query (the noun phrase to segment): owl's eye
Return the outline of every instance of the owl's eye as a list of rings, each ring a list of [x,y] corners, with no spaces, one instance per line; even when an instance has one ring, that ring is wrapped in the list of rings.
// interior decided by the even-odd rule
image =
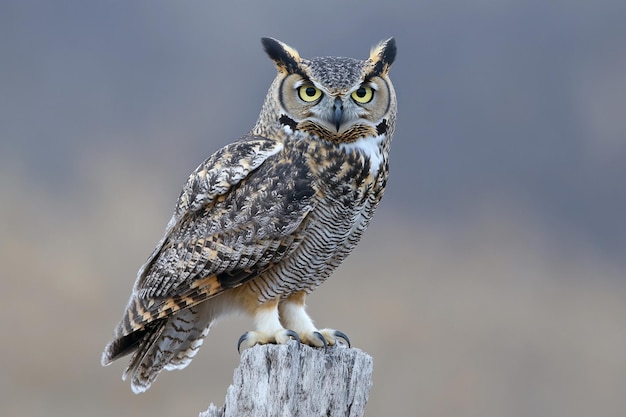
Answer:
[[[312,102],[318,100],[322,95],[322,91],[312,85],[308,84],[308,85],[299,86],[298,91],[299,97],[306,102]]]
[[[361,86],[351,94],[352,99],[356,101],[358,103],[366,103],[370,102],[373,98],[374,92],[372,88],[367,86]]]

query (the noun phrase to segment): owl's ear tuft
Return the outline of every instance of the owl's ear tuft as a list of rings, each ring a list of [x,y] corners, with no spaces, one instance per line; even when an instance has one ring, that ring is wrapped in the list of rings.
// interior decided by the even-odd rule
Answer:
[[[397,51],[395,39],[393,37],[381,42],[371,49],[369,59],[374,65],[372,72],[375,75],[381,76],[386,75],[390,67],[395,60]]]
[[[284,43],[274,38],[264,37],[261,41],[265,51],[274,62],[279,72],[288,73],[302,72],[300,70],[299,64],[301,60],[299,53],[295,49]]]

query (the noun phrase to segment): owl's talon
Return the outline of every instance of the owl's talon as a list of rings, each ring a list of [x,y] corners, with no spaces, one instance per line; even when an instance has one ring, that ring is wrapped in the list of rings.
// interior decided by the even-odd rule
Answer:
[[[245,332],[247,333],[242,334],[238,341],[237,346],[238,353],[241,354],[241,344],[245,341],[247,340],[249,332]]]
[[[313,331],[313,336],[318,340],[322,342],[324,350],[325,351],[327,350],[328,344],[327,340],[326,339],[319,331],[315,331],[314,333]]]
[[[298,334],[295,331],[288,329],[285,331],[285,335],[290,337],[297,341],[298,343],[302,343],[300,338]]]
[[[335,330],[333,336],[338,339],[343,339],[346,343],[348,348],[351,348],[351,345],[349,337],[343,332],[338,330]]]

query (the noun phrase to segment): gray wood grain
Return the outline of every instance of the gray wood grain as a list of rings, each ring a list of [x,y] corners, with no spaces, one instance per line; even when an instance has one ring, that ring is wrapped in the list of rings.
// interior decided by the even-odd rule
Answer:
[[[234,373],[233,384],[228,388],[224,407],[218,409],[213,403],[205,412],[200,413],[200,417],[269,416],[301,416],[362,417],[372,384],[373,358],[359,349],[340,346],[323,349],[312,348],[294,341],[286,345],[258,345],[243,352],[239,366]]]

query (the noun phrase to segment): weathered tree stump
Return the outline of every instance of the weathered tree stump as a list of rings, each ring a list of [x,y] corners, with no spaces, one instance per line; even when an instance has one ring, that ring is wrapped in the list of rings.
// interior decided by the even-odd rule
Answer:
[[[306,416],[359,417],[364,415],[364,410],[372,384],[373,358],[359,349],[340,346],[323,349],[316,349],[293,341],[286,345],[261,345],[246,350],[242,353],[240,364],[234,372],[233,384],[228,388],[224,407],[218,409],[212,402],[207,411],[200,413],[200,417],[297,416]]]

